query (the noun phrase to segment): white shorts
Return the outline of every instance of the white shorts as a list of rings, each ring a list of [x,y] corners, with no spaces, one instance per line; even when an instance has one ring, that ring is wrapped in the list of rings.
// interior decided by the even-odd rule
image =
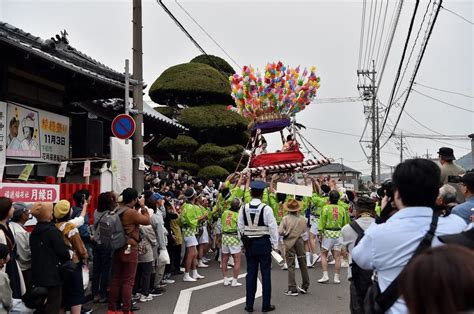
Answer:
[[[342,247],[343,243],[343,238],[341,237],[339,238],[323,238],[322,243],[322,245],[321,245],[323,249],[329,251],[329,250],[340,251]]]
[[[187,247],[197,246],[198,244],[198,242],[195,235],[190,236],[184,237],[185,245]]]
[[[222,245],[222,247],[221,249],[223,254],[236,254],[241,252],[241,246],[228,246]]]
[[[207,230],[207,226],[205,224],[203,227],[203,230],[202,234],[199,239],[199,244],[205,244],[209,243],[209,235]]]
[[[309,240],[309,232],[307,231],[305,231],[301,236],[303,240],[304,242],[305,240],[305,242]]]
[[[318,235],[319,234],[318,229],[318,218],[315,218],[314,222],[312,219],[311,224],[310,230],[311,234],[316,235]]]

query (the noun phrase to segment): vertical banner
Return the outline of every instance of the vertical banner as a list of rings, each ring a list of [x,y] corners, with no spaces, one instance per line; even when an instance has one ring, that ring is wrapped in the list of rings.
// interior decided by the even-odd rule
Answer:
[[[58,170],[57,177],[58,178],[64,178],[66,173],[68,162],[66,161],[62,162],[61,162]]]
[[[90,170],[91,165],[90,160],[86,160],[84,163],[83,173],[83,177],[90,177],[91,173],[91,168]]]
[[[111,163],[110,171],[115,174],[118,172],[118,168],[116,160],[112,160]]]
[[[4,102],[0,102],[0,183],[3,180],[4,166],[6,163],[6,152],[7,134],[6,132],[8,127],[7,122],[7,104]]]
[[[19,174],[18,180],[27,181],[33,169],[34,165],[35,164],[26,164],[25,168],[23,170],[20,175]]]
[[[110,140],[112,166],[117,168],[115,174],[112,168],[115,190],[120,193],[126,188],[133,186],[133,178],[132,141],[128,139],[128,143],[124,140],[119,139],[111,136]]]

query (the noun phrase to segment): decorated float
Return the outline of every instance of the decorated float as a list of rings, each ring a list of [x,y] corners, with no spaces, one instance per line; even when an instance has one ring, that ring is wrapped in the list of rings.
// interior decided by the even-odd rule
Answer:
[[[245,170],[254,173],[264,170],[268,173],[285,172],[290,172],[313,169],[330,163],[329,159],[322,154],[299,133],[296,121],[296,114],[305,109],[313,100],[316,96],[320,79],[316,74],[315,66],[301,71],[299,67],[291,68],[279,62],[267,64],[263,75],[251,66],[244,66],[241,74],[235,74],[229,78],[232,89],[232,96],[236,104],[227,108],[251,120],[249,127],[251,136],[246,149],[250,156],[247,166]],[[280,132],[283,144],[282,150],[270,153],[265,151],[263,134]],[[306,147],[310,146],[322,157],[317,159],[313,153],[314,159],[306,159],[300,149],[300,143]],[[288,130],[288,136],[284,137],[284,130]]]

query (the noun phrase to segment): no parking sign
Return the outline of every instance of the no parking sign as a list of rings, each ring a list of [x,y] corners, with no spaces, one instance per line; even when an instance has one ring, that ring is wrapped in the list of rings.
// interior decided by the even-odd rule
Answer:
[[[130,115],[126,114],[121,114],[117,116],[116,116],[112,122],[112,132],[114,136],[120,139],[129,139],[134,133],[136,129],[136,125],[134,120]]]

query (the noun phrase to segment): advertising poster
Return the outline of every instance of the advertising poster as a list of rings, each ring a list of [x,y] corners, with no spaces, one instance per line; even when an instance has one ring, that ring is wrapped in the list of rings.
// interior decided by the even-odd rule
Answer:
[[[52,161],[57,162],[68,158],[69,154],[69,118],[67,117],[17,104],[13,103],[7,103],[7,117],[6,121],[8,126],[6,140],[6,157],[10,158],[35,161],[50,162]]]

